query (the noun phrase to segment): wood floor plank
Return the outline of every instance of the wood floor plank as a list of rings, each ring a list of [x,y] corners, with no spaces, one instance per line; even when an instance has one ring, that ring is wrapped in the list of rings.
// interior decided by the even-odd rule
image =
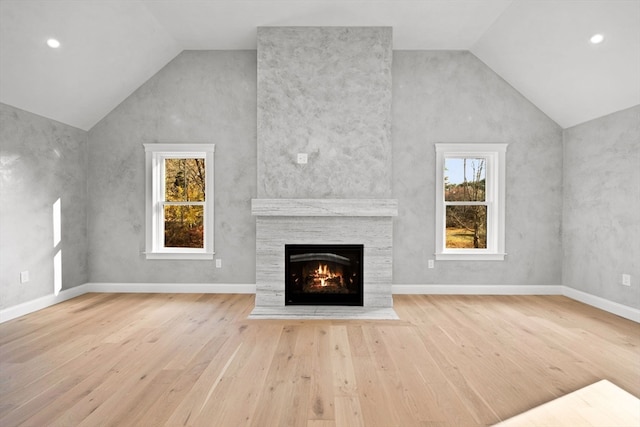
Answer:
[[[311,389],[307,414],[308,420],[329,421],[335,424],[335,416],[334,397],[333,380],[332,376],[327,374],[332,370],[331,365],[330,328],[330,324],[326,322],[314,322],[312,329],[310,326],[310,334],[313,338],[314,342],[314,347],[311,356]]]
[[[330,358],[333,372],[333,378],[334,396],[356,396],[358,388],[353,365],[353,359],[351,353],[351,348],[348,337],[346,325],[331,326],[330,345],[332,350]],[[352,402],[348,399],[347,402]]]
[[[446,397],[442,391],[447,389],[446,378],[441,374],[420,337],[416,335],[413,327],[397,327],[385,326],[386,333],[383,338],[387,347],[395,349],[394,356],[396,368],[396,375],[401,386],[396,392],[402,399],[402,405],[404,409],[400,414],[411,414],[415,418],[425,423],[435,424],[445,422],[448,417],[447,410],[447,403],[450,397]],[[410,422],[410,420],[403,420],[402,423]]]
[[[395,425],[401,425],[399,417],[394,407],[388,406],[389,398],[389,389],[383,386],[375,365],[370,358],[360,357],[354,358],[354,369],[358,384],[359,394],[358,392],[360,406],[364,425],[373,427]],[[388,409],[384,411],[378,410],[386,406]]]
[[[335,396],[334,402],[336,410],[336,427],[364,427],[365,425],[359,399],[358,396],[345,394],[340,394]]]
[[[228,366],[228,364],[237,353],[243,343],[227,338],[222,345],[214,357],[198,377],[189,391],[176,409],[171,415],[167,422],[167,425],[195,425],[194,422],[202,411],[208,399],[213,388],[217,387],[218,383],[221,379],[221,375]]]
[[[130,425],[137,426],[147,425],[154,426],[164,425],[177,410],[178,406],[184,402],[187,402],[189,394],[196,383],[204,371],[212,362],[224,344],[228,341],[228,337],[213,337],[208,340],[202,338],[206,342],[202,349],[191,358],[190,363],[181,370],[181,375],[171,384],[164,388],[153,404],[146,412],[130,419]]]
[[[297,336],[300,332],[300,326],[285,323],[280,330],[278,338],[278,344],[271,358],[271,363],[261,393],[258,397],[258,405],[255,413],[251,420],[251,426],[278,425],[279,420],[285,416],[283,412],[286,408],[290,406],[289,384],[292,380],[292,370],[295,369],[294,351],[296,344]]]
[[[254,305],[254,296],[226,294],[88,294],[0,325],[0,425],[112,426],[301,426],[305,427],[369,426],[489,426],[605,378],[636,396],[640,396],[640,325],[564,297],[556,296],[502,296],[394,295],[394,307],[401,320],[259,320],[247,318]]]
[[[372,358],[368,343],[362,325],[348,327],[349,336],[352,347],[353,364],[359,391],[360,405],[362,410],[364,425],[373,427],[377,426],[402,425],[408,421],[402,419],[402,412],[399,413],[395,407],[388,405],[388,401],[396,395],[396,388],[383,387],[387,382],[382,378],[375,362]],[[386,411],[379,411],[380,407],[387,407]]]

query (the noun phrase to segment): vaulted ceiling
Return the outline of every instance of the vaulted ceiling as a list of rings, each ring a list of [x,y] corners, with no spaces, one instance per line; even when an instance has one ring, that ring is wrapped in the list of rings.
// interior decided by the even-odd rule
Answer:
[[[255,49],[257,26],[392,26],[394,50],[469,50],[561,126],[566,128],[640,103],[640,0],[202,0],[0,0],[0,102],[83,129],[88,130],[181,51],[192,49]],[[604,35],[604,41],[596,46],[588,41],[595,32]],[[58,49],[48,48],[46,40],[53,37],[62,42]]]

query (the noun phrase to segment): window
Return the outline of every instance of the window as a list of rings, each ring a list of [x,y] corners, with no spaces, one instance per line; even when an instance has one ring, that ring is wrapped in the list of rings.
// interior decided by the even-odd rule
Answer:
[[[146,154],[146,259],[213,259],[213,187],[214,144],[176,144],[153,143],[144,145]]]
[[[505,157],[507,144],[499,143],[436,143],[436,252],[435,256],[437,260],[503,260],[505,255]]]

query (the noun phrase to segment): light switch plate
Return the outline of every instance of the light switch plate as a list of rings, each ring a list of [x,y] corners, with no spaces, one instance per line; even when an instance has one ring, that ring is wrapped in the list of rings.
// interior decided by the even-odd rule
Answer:
[[[307,164],[308,160],[308,156],[307,153],[298,153],[297,156],[297,163],[300,164]]]

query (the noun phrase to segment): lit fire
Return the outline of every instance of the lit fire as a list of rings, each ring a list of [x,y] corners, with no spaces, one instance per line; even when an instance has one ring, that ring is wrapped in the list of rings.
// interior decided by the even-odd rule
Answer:
[[[319,282],[320,286],[326,286],[330,284],[326,282],[332,282],[333,284],[337,283],[341,285],[342,283],[342,279],[341,275],[332,272],[326,264],[319,264],[318,268],[314,272],[314,282],[317,283]]]

